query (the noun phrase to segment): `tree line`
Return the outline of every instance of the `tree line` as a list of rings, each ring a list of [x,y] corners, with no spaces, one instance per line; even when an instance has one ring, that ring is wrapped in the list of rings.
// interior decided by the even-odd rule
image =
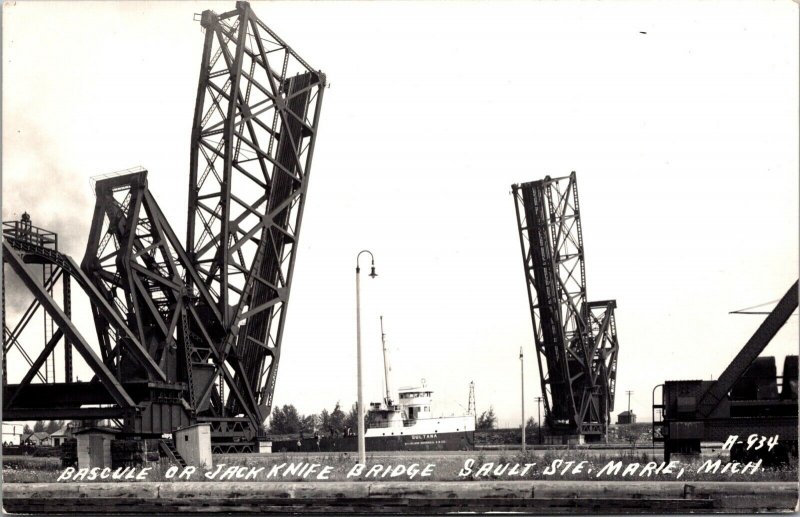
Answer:
[[[332,411],[324,409],[318,414],[301,415],[293,404],[289,404],[274,408],[272,412],[268,432],[275,435],[304,433],[311,434],[317,433],[331,435],[343,435],[348,429],[354,433],[358,425],[357,404],[353,404],[347,414],[343,411],[338,401]]]
[[[488,430],[495,429],[497,425],[497,418],[491,405],[488,410],[481,413],[476,420],[476,430]],[[526,435],[531,435],[538,432],[539,427],[537,422],[533,417],[529,417],[526,421]]]
[[[43,421],[35,421],[32,429],[29,424],[24,425],[22,433],[25,434],[31,434],[37,432],[45,432],[49,434],[52,434],[62,428],[67,422],[58,420],[52,420],[47,422]]]
[[[268,432],[276,435],[305,433],[344,434],[348,428],[351,432],[355,432],[357,427],[357,406],[354,402],[347,413],[343,411],[338,401],[331,411],[323,409],[319,414],[301,415],[294,405],[289,404],[274,408],[272,412]],[[50,421],[36,421],[33,426],[25,424],[23,430],[24,435],[42,431],[51,434],[62,428],[67,421],[52,420]],[[476,429],[481,430],[495,429],[497,424],[497,418],[491,405],[488,410],[481,413],[476,420]],[[529,418],[526,424],[526,433],[536,432],[539,428],[533,418]]]
[[[305,433],[308,434],[319,433],[328,435],[339,434],[344,434],[348,428],[352,432],[356,432],[357,424],[357,406],[354,402],[346,414],[338,401],[332,411],[324,409],[318,414],[301,415],[293,404],[287,404],[272,410],[270,423],[268,427],[268,433],[276,435]],[[496,428],[497,420],[493,407],[492,406],[476,418],[476,430],[486,430]],[[538,428],[532,417],[527,423],[526,432],[532,432]],[[365,416],[365,422],[368,427],[369,423]]]

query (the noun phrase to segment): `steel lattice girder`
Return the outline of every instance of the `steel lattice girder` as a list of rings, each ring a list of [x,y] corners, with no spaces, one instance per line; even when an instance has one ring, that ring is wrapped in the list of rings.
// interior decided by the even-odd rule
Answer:
[[[86,253],[80,268],[71,258],[54,250],[16,241],[15,247],[55,267],[55,274],[74,279],[89,297],[99,340],[99,359],[69,321],[69,284],[65,285],[65,311],[60,311],[43,286],[23,278],[36,299],[19,325],[41,304],[59,326],[36,361],[25,355],[32,368],[24,380],[30,390],[22,396],[9,385],[11,398],[34,403],[33,407],[13,407],[15,417],[36,417],[44,409],[69,418],[123,417],[127,433],[160,434],[192,421],[221,422],[221,438],[252,440],[269,414],[303,210],[326,76],[314,70],[254,15],[246,2],[237,2],[235,10],[219,15],[207,10],[201,20],[206,32],[192,138],[187,238],[185,251],[146,187],[146,170],[108,177],[96,183],[97,200]],[[109,393],[86,391],[97,383],[29,384],[62,336],[65,340],[65,378],[71,378],[71,346],[79,351]],[[6,329],[4,312],[4,351],[17,344],[15,330]],[[81,404],[116,403],[119,407],[81,408]],[[37,399],[54,401],[43,409]]]
[[[43,307],[57,328],[18,385],[4,383],[3,415],[5,420],[26,420],[58,417],[76,419],[119,418],[123,422],[121,431],[132,434],[159,435],[190,423],[188,405],[180,399],[183,385],[166,383],[163,371],[129,328],[113,299],[108,299],[70,257],[55,250],[10,237],[4,233],[4,259],[21,279],[37,304]],[[65,303],[63,309],[58,306],[46,282],[40,282],[24,268],[23,262],[47,265],[52,271],[51,280],[60,272],[61,279],[74,279],[88,297],[93,310],[113,332],[115,347],[113,351],[105,350],[101,342],[101,356],[98,357],[70,319],[69,286],[64,284]],[[31,383],[37,371],[53,353],[56,344],[64,336],[67,354],[65,362],[65,383],[50,382],[46,374],[42,383]],[[76,349],[91,369],[94,376],[89,382],[71,382],[71,348]],[[119,359],[124,354],[135,367],[126,369]],[[8,334],[4,346],[8,348],[16,330]],[[20,333],[30,321],[22,314]],[[131,376],[130,369],[139,370]],[[106,407],[90,407],[99,404]]]
[[[134,402],[118,380],[95,353],[81,334],[50,294],[45,286],[24,267],[23,255],[36,256],[36,250],[29,246],[14,246],[14,240],[5,238],[3,242],[3,261],[10,266],[36,300],[59,327],[17,386],[7,385],[4,400],[4,418],[9,419],[14,418],[13,413],[15,409],[23,410],[25,408],[13,408],[14,402],[30,384],[34,376],[55,347],[62,336],[66,336],[72,345],[80,354],[95,373],[99,382],[107,391],[113,401],[123,409],[131,409],[135,407]],[[50,249],[47,256],[37,256],[39,260],[52,259],[62,255]],[[54,260],[54,264],[62,268],[70,268],[66,261]],[[4,341],[4,347],[9,346]]]
[[[512,186],[525,275],[547,422],[549,426],[567,429],[584,434],[601,434],[605,432],[613,405],[618,345],[614,317],[615,301],[587,303],[585,280],[584,254],[576,178],[574,171],[569,177],[551,178]]]
[[[100,293],[77,265],[72,258],[53,249],[47,248],[4,234],[4,243],[24,254],[27,260],[32,260],[38,263],[47,263],[57,267],[55,274],[49,282],[54,282],[56,278],[61,272],[74,278],[90,299],[94,311],[102,317],[106,324],[112,326],[116,332],[124,335],[127,339],[121,341],[134,359],[155,379],[162,382],[166,380],[165,375],[143,347],[136,337],[131,332],[115,307],[110,304],[106,296]],[[5,343],[7,347],[11,346],[11,342],[15,341],[17,333],[26,325],[32,312],[42,302],[35,289],[28,287],[34,297],[34,301],[29,307],[19,324],[11,334],[6,336]],[[101,342],[101,355],[104,364],[110,367],[114,366],[109,362],[107,351]],[[69,297],[65,297],[65,313],[68,321],[70,308]],[[67,338],[71,340],[71,333],[67,332]],[[47,283],[43,286],[45,290],[49,290]]]
[[[244,371],[235,375],[240,391],[253,390],[259,399],[261,418],[266,419],[270,410],[298,240],[325,83],[325,75],[313,69],[253,14],[247,2],[237,2],[235,10],[219,15],[210,11],[203,12],[201,23],[206,31],[192,134],[189,201],[186,248],[195,270],[212,296],[226,332],[220,354],[224,359],[233,353]],[[239,410],[235,400],[229,409],[235,415]],[[202,285],[193,280],[190,287],[194,291]]]
[[[147,188],[147,170],[140,171],[102,180],[96,183],[96,207],[88,244],[82,267],[98,291],[124,314],[139,341],[146,344],[147,351],[165,372],[169,384],[184,383],[183,396],[185,403],[195,416],[224,416],[224,403],[214,381],[220,375],[229,386],[228,394],[246,414],[250,424],[249,432],[243,434],[253,439],[261,423],[253,390],[240,391],[219,353],[223,341],[222,324],[216,311],[198,311],[197,307],[213,307],[213,301],[202,283],[198,286],[198,298],[190,298],[185,279],[199,280],[185,251],[154,198]],[[99,317],[97,324],[100,340],[112,345],[107,355],[112,362],[121,349],[118,335]],[[126,381],[151,380],[143,370],[129,367],[120,369]],[[240,365],[233,355],[226,358],[234,372],[241,373]]]
[[[171,253],[165,246],[158,222],[151,217],[143,193],[146,188],[146,171],[99,181],[95,184],[96,204],[86,251],[81,267],[103,297],[119,310],[131,332],[164,374],[166,382],[176,382],[175,338],[175,314],[180,311],[182,281]],[[96,328],[108,361],[117,364],[126,380],[154,380],[148,372],[134,364],[122,352],[126,336],[117,332],[99,312],[95,312]]]

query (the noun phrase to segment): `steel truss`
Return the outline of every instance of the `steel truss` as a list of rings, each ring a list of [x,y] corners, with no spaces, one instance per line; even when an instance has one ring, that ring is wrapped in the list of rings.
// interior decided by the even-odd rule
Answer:
[[[256,415],[262,422],[270,413],[300,227],[325,84],[325,75],[313,69],[253,14],[247,2],[237,2],[235,10],[219,15],[205,10],[200,21],[206,32],[192,135],[186,250],[200,279],[186,279],[193,293],[206,288],[215,302],[206,308],[220,317],[223,332],[218,350],[223,360],[232,357],[242,366],[235,373],[235,383],[242,392],[251,389],[258,404]],[[240,399],[228,399],[228,410],[234,415],[242,410]]]
[[[160,435],[194,422],[210,423],[214,451],[245,452],[257,450],[256,440],[270,411],[295,258],[325,83],[325,74],[315,71],[253,14],[248,2],[236,2],[236,9],[220,15],[206,10],[201,17],[205,38],[192,134],[187,233],[185,244],[180,241],[147,187],[147,170],[139,169],[105,177],[95,182],[96,202],[86,253],[80,265],[40,238],[47,233],[29,225],[24,230],[4,228],[4,260],[22,280],[35,301],[14,329],[6,327],[5,300],[3,296],[4,352],[15,346],[31,366],[20,384],[9,386],[4,353],[4,419],[57,418],[119,418],[124,433]],[[90,300],[98,340],[99,356],[70,321],[70,279],[76,282]],[[28,313],[42,306],[54,323],[43,351],[34,361],[17,338],[31,320]],[[65,341],[65,382],[54,384],[41,369],[59,341]],[[71,350],[76,349],[95,373],[90,382],[72,382]],[[24,264],[39,262],[47,273],[40,282]],[[61,279],[65,301],[60,308],[53,297],[53,286]]]
[[[137,411],[135,402],[102,358],[97,355],[70,319],[71,305],[71,279],[75,279],[82,287],[87,284],[87,280],[75,263],[68,257],[58,252],[56,240],[41,239],[42,235],[55,235],[27,223],[14,222],[3,224],[3,261],[23,283],[32,299],[12,331],[7,325],[4,311],[4,365],[13,345],[28,362],[28,369],[18,384],[10,384],[6,374],[4,378],[3,417],[4,421],[40,418],[93,418],[99,408],[82,408],[87,404],[114,405],[102,411],[113,416],[131,416]],[[28,351],[35,350],[30,340],[23,338],[32,325],[31,321],[40,307],[45,312],[45,328],[50,321],[56,329],[51,335],[44,333],[45,343],[35,360],[31,360]],[[74,347],[96,374],[92,383],[72,381],[72,351]],[[56,346],[62,342],[65,354],[63,382],[57,382],[56,375],[43,374],[41,368],[49,360],[53,360]],[[54,289],[60,281],[64,304],[59,304],[54,297]],[[40,280],[37,270],[50,273]],[[104,300],[95,300],[100,305],[104,305]],[[42,382],[33,383],[35,376]]]
[[[179,240],[147,187],[147,170],[98,181],[96,185],[97,202],[87,250],[82,266],[97,290],[123,314],[129,328],[133,329],[132,336],[122,336],[98,310],[94,310],[95,322],[104,356],[114,363],[129,381],[164,382],[180,387],[182,396],[181,403],[193,420],[203,421],[204,417],[225,417],[223,400],[215,382],[218,376],[231,386],[229,394],[239,400],[239,405],[244,408],[248,425],[235,436],[250,440],[255,438],[260,423],[251,391],[242,393],[233,381],[231,370],[240,371],[242,365],[231,356],[226,363],[219,355],[217,342],[211,337],[221,333],[221,322],[214,312],[206,313],[200,308],[213,304],[210,295],[201,282],[196,296],[191,295],[183,278],[198,279]],[[123,354],[121,344],[127,342],[142,344],[161,371],[155,371]]]
[[[511,186],[515,203],[524,270],[532,319],[547,425],[557,432],[582,434],[591,440],[605,434],[613,409],[618,345],[614,315],[616,301],[586,302],[584,254],[576,177],[574,172],[567,177],[553,178]]]

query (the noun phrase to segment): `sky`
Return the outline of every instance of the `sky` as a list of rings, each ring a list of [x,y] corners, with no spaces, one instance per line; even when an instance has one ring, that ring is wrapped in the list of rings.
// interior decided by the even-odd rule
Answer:
[[[293,404],[304,414],[356,400],[355,259],[362,248],[374,252],[378,278],[362,277],[362,333],[365,350],[365,400],[380,400],[382,371],[379,316],[383,314],[396,387],[425,382],[434,392],[433,413],[460,414],[466,410],[470,382],[474,380],[478,412],[493,406],[502,426],[518,425],[521,410],[519,348],[525,349],[525,415],[535,415],[540,390],[511,184],[578,173],[588,300],[616,299],[619,352],[615,414],[627,408],[626,390],[639,420],[650,420],[653,387],[667,380],[717,378],[764,317],[727,313],[780,298],[798,276],[798,4],[792,1],[732,2],[252,2],[255,13],[310,64],[328,77],[286,324],[274,404]],[[59,232],[62,252],[82,258],[94,204],[90,177],[137,166],[149,170],[149,186],[179,236],[185,234],[191,127],[203,41],[194,13],[232,10],[234,2],[5,2],[3,10],[2,216],[7,221],[28,210],[35,224]],[[766,350],[782,368],[784,354],[797,353],[798,318],[794,315]],[[74,319],[86,337],[95,339],[87,302],[74,301]]]

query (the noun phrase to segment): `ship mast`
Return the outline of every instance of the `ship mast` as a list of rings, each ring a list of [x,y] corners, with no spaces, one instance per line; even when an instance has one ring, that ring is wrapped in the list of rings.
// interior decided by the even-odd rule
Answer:
[[[385,381],[385,396],[384,401],[388,407],[392,405],[391,392],[389,378],[390,367],[388,359],[388,348],[386,342],[383,326],[383,315],[380,316],[381,328],[381,336],[383,351],[383,357]]]

